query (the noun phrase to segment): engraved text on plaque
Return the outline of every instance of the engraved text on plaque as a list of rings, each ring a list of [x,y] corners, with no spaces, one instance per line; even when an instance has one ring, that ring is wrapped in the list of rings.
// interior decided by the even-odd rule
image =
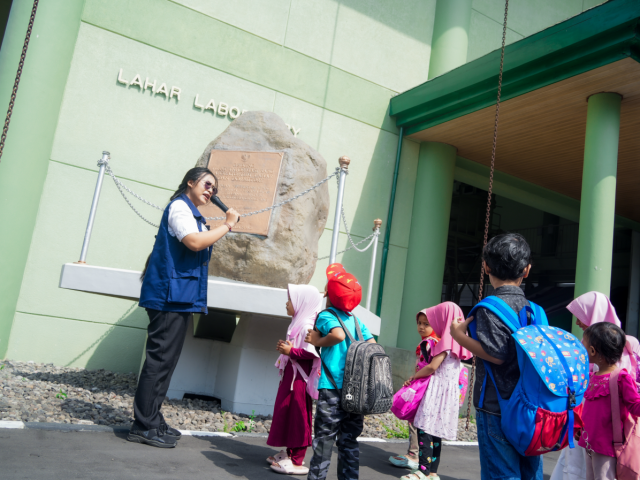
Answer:
[[[251,152],[216,150],[212,150],[209,161],[208,168],[217,176],[219,183],[218,197],[228,206],[234,208],[241,214],[247,213],[268,207],[274,204],[283,153],[277,152]],[[267,236],[271,217],[271,210],[244,218],[234,227],[233,231]],[[218,217],[223,215],[221,210],[210,203],[199,208],[205,217]],[[224,224],[223,220],[209,221],[208,223],[212,228]]]

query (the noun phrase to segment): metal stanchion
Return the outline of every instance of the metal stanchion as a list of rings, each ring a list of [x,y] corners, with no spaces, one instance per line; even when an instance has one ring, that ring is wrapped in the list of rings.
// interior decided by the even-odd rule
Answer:
[[[375,219],[373,231],[374,231],[375,239],[372,246],[373,251],[372,254],[368,289],[366,305],[366,309],[370,311],[371,300],[372,296],[373,283],[376,261],[377,249],[378,237],[380,233],[380,228],[382,223],[382,219]]]
[[[343,156],[339,158],[340,169],[341,169],[340,173],[338,191],[333,229],[332,241],[331,246],[329,263],[331,264],[335,262],[337,253],[340,223],[340,219],[342,208],[345,181],[350,161],[349,157]]]
[[[101,191],[104,174],[107,165],[110,158],[110,153],[103,150],[102,157],[98,162],[99,169],[97,182],[94,193],[90,212],[79,261],[75,263],[85,264],[94,221]]]

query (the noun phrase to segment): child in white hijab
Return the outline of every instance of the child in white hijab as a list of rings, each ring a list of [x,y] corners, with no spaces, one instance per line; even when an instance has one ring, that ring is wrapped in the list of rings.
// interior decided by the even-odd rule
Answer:
[[[308,468],[303,466],[305,453],[312,440],[312,399],[317,399],[318,395],[317,387],[321,372],[321,362],[315,347],[304,341],[307,331],[313,328],[317,315],[322,309],[323,297],[315,287],[307,285],[289,285],[288,290],[287,314],[293,317],[287,331],[286,341],[279,340],[276,348],[281,354],[275,365],[280,370],[281,380],[275,403],[272,423],[267,444],[288,449],[266,459],[271,465],[271,469],[279,473],[300,475],[308,473]]]

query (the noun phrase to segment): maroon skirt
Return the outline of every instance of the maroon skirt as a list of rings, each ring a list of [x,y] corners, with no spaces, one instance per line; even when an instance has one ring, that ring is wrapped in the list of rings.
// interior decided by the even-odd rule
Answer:
[[[291,389],[294,370],[292,363],[288,362],[279,386],[274,408],[273,418],[267,442],[269,446],[280,447],[297,448],[310,446],[312,442],[312,398],[306,392],[307,385],[298,371]],[[295,358],[307,375],[310,373],[314,356],[303,349],[291,349],[290,358]]]

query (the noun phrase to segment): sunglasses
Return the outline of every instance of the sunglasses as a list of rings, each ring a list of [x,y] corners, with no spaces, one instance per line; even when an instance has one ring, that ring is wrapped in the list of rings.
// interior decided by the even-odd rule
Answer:
[[[215,187],[213,183],[209,181],[204,182],[204,186],[205,190],[211,190],[213,195],[216,195],[218,191],[217,187]]]

